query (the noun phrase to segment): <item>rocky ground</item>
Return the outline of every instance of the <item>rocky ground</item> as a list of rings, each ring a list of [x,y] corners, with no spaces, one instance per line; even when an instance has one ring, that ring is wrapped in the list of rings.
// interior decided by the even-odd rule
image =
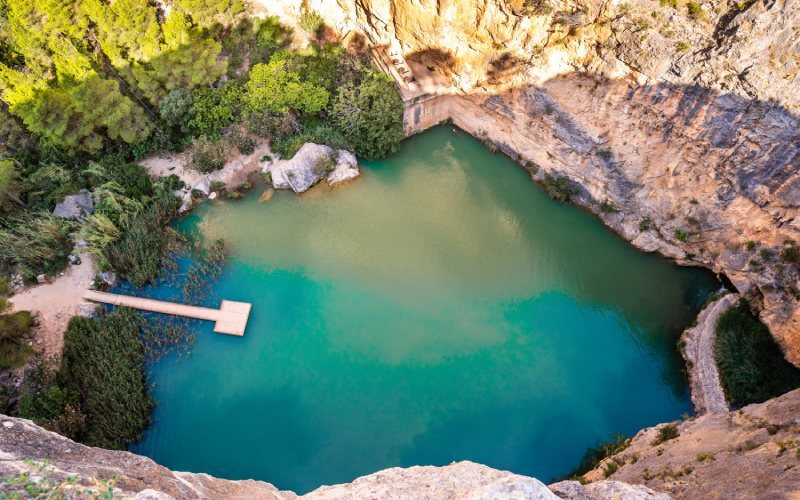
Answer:
[[[50,484],[66,493],[74,493],[111,486],[119,496],[140,499],[195,498],[251,498],[285,500],[297,498],[296,493],[279,490],[269,483],[251,480],[235,481],[215,478],[209,475],[170,471],[149,459],[128,452],[104,450],[81,445],[59,435],[45,430],[26,420],[0,416],[0,476],[5,478],[16,477],[23,473],[31,473],[38,484]],[[551,490],[538,480],[466,461],[442,467],[425,466],[387,469],[355,480],[351,483],[322,487],[301,497],[311,499],[440,499],[499,499],[503,498],[546,499],[569,498],[582,500],[620,497],[664,499],[646,487],[604,480],[585,487],[576,482],[560,483]],[[0,484],[0,497],[11,488],[9,480]],[[64,484],[67,476],[78,478],[75,484]]]
[[[640,431],[627,449],[606,460],[584,477],[595,482],[607,478],[633,484],[643,484],[657,491],[668,493],[677,498],[773,498],[790,499],[800,497],[800,388],[784,395],[761,404],[750,405],[740,410],[715,413],[673,424],[664,424]],[[664,439],[669,433],[662,430],[673,425],[675,438]]]

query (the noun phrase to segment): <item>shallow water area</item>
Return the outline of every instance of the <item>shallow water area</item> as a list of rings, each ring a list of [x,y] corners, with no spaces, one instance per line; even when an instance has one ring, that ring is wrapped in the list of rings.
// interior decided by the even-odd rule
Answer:
[[[341,483],[391,466],[442,465],[465,459],[549,481],[571,472],[587,448],[617,432],[632,434],[646,426],[678,418],[691,409],[676,342],[681,330],[693,321],[700,306],[719,285],[710,272],[679,267],[659,257],[638,252],[585,211],[550,200],[524,170],[503,156],[490,154],[476,140],[443,126],[407,140],[398,154],[381,162],[363,162],[361,178],[334,189],[321,185],[302,195],[277,191],[267,203],[259,203],[259,188],[241,200],[204,203],[178,227],[225,239],[232,245],[231,261],[202,304],[217,307],[222,299],[253,303],[247,334],[242,338],[213,334],[211,324],[202,324],[190,356],[168,355],[149,369],[157,405],[152,426],[133,449],[174,470],[203,472],[231,479],[256,478],[302,494],[324,484]],[[164,284],[136,292],[155,298],[170,293]]]

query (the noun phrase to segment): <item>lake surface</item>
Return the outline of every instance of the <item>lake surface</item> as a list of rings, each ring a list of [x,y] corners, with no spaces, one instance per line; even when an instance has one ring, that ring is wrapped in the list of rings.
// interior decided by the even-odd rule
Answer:
[[[233,250],[231,261],[202,305],[217,306],[222,298],[253,303],[249,326],[243,339],[212,333],[211,323],[201,324],[191,357],[168,355],[149,369],[157,403],[153,426],[133,449],[174,470],[204,472],[229,479],[256,478],[300,493],[394,466],[441,465],[465,459],[550,481],[572,471],[587,448],[617,432],[632,434],[646,426],[678,418],[692,410],[675,343],[681,330],[692,322],[708,294],[720,286],[709,272],[676,266],[659,257],[638,252],[584,211],[549,200],[524,170],[501,155],[493,155],[468,136],[442,126],[405,142],[400,153],[384,161],[364,163],[360,179],[334,189],[321,185],[302,195],[277,191],[269,202],[259,203],[260,187],[241,200],[204,203],[178,226],[228,240]],[[164,285],[138,292],[157,297],[169,293]]]

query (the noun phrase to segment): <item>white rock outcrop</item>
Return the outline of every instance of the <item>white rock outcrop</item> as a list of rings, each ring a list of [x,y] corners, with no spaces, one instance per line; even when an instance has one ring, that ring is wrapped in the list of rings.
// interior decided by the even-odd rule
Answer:
[[[278,189],[291,189],[297,193],[303,193],[324,178],[331,185],[358,177],[359,171],[355,155],[345,150],[336,150],[330,146],[311,143],[305,143],[291,159],[274,161],[264,165],[264,171],[270,173],[274,187]]]

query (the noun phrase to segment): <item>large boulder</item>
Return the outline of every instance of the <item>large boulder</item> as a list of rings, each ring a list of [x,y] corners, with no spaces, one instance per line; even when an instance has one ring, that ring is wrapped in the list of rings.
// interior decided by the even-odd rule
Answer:
[[[360,174],[356,157],[353,153],[345,150],[339,150],[335,168],[327,177],[327,182],[332,185],[359,177]]]
[[[343,150],[336,150],[329,146],[310,143],[305,143],[291,159],[272,162],[264,168],[271,173],[273,187],[280,189],[291,189],[297,193],[302,193],[321,180],[326,177],[330,185],[359,176],[356,157],[350,152]]]
[[[80,219],[85,217],[93,212],[93,199],[91,194],[88,190],[84,189],[77,194],[65,197],[62,202],[57,204],[53,211],[53,215],[60,218],[71,219]]]

